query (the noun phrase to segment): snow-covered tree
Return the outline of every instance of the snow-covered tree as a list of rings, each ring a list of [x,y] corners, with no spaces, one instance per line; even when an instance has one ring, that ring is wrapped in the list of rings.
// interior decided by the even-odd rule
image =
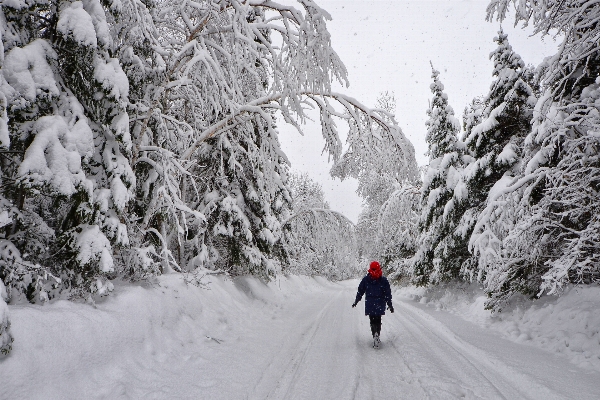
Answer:
[[[325,199],[325,195],[321,184],[313,180],[307,172],[293,172],[289,174],[288,183],[292,200],[291,207],[293,215],[308,209],[330,209],[328,202]]]
[[[330,279],[338,280],[356,276],[359,266],[355,230],[354,224],[341,214],[331,210],[324,198],[322,186],[310,178],[307,173],[292,173],[289,182],[292,197],[290,215],[283,223],[283,234],[281,239],[283,270],[288,273],[307,275],[318,275],[325,276]]]
[[[390,279],[400,279],[406,277],[410,278],[411,270],[411,259],[415,254],[419,246],[418,240],[418,225],[421,212],[421,192],[419,187],[406,183],[394,191],[382,206],[378,216],[377,249],[377,257],[383,264]]]
[[[360,257],[365,260],[378,260],[381,258],[380,249],[382,244],[378,235],[378,222],[380,218],[381,208],[389,198],[400,183],[390,175],[386,174],[380,174],[372,170],[367,172],[361,173],[357,193],[363,198],[363,207],[359,215],[356,227],[357,239]]]
[[[370,203],[382,205],[393,190],[393,186],[386,192],[381,192],[381,184],[378,180],[383,179],[387,182],[416,182],[419,178],[418,168],[415,156],[414,148],[399,129],[389,134],[384,125],[377,125],[373,124],[372,131],[364,131],[357,135],[348,138],[348,149],[343,156],[332,168],[332,176],[344,179],[350,177],[358,179],[359,183],[358,194]],[[378,97],[376,109],[387,124],[396,125],[393,113],[395,112],[396,104],[393,93],[385,92]],[[372,180],[378,175],[380,179]],[[389,186],[385,182],[383,186]]]
[[[439,282],[457,277],[465,257],[466,247],[454,241],[454,215],[457,211],[454,198],[455,189],[461,193],[458,186],[463,160],[463,144],[457,139],[461,124],[454,116],[454,111],[448,103],[448,97],[439,78],[439,72],[432,67],[433,82],[430,87],[434,96],[427,111],[428,119],[426,123],[427,128],[426,140],[428,144],[429,163],[421,190],[421,205],[422,209],[419,224],[419,247],[413,261],[412,280],[420,285]]]
[[[538,69],[543,92],[535,107],[532,129],[524,141],[522,168],[516,178],[499,182],[483,214],[487,216],[476,229],[479,242],[489,242],[486,246],[478,245],[488,254],[488,275],[486,285],[490,298],[488,306],[498,310],[515,291],[536,296],[544,292],[557,293],[569,282],[586,283],[598,281],[600,265],[596,256],[599,227],[596,220],[598,199],[598,115],[597,105],[598,93],[598,42],[590,39],[597,34],[597,5],[584,2],[558,2],[492,1],[488,9],[488,20],[496,14],[499,19],[505,19],[510,2],[516,5],[516,21],[533,22],[536,33],[548,34],[550,30],[555,30],[564,38],[557,54],[545,60]]]
[[[470,135],[473,128],[478,125],[482,122],[483,114],[485,107],[485,99],[482,95],[474,98],[468,106],[466,106],[463,112],[463,140]]]
[[[535,34],[547,35],[552,33],[556,37],[562,37],[562,43],[559,47],[559,52],[546,60],[545,74],[542,78],[542,83],[551,90],[551,96],[555,99],[576,99],[586,87],[594,83],[600,71],[600,57],[598,53],[598,37],[600,30],[597,21],[600,6],[594,2],[582,0],[568,1],[546,0],[540,1],[518,0],[491,0],[487,9],[487,18],[490,22],[495,17],[502,22],[510,10],[510,4],[514,5],[515,26],[521,21],[525,26],[532,22]]]
[[[365,259],[378,259],[382,256],[379,251],[380,245],[378,237],[379,223],[381,208],[398,186],[407,183],[415,183],[419,178],[418,170],[413,146],[401,135],[381,149],[379,155],[375,156],[364,157],[365,152],[363,148],[367,146],[369,142],[354,144],[332,170],[332,175],[344,179],[351,176],[358,180],[357,194],[363,199],[363,209],[359,217],[356,229],[360,256]],[[377,108],[384,111],[389,115],[387,119],[391,122],[393,121],[391,115],[395,112],[396,104],[393,93],[385,92],[380,94],[377,100]],[[383,133],[381,127],[375,126],[373,134],[380,137]],[[363,140],[367,141],[369,136],[365,134]]]
[[[11,252],[3,261],[0,275],[6,284],[31,299],[51,297],[56,289],[104,293],[112,287],[106,280],[124,272],[132,277],[202,266],[225,269],[234,273],[270,274],[273,270],[271,250],[280,236],[287,203],[291,200],[287,186],[288,162],[279,145],[275,113],[299,129],[307,117],[305,109],[310,104],[320,112],[325,148],[336,162],[344,156],[336,121],[348,121],[348,144],[355,158],[372,157],[392,142],[403,148],[412,148],[386,111],[369,109],[348,96],[331,91],[332,79],[347,84],[346,70],[331,46],[325,22],[331,17],[311,0],[298,1],[299,8],[264,0],[218,0],[142,2],[138,0],[126,0],[111,4],[95,0],[46,2],[5,2],[0,17],[1,51],[0,132],[3,183],[0,211],[8,223],[3,224],[3,238]]]
[[[519,55],[514,52],[505,35],[501,29],[494,40],[499,46],[489,55],[495,66],[492,74],[495,78],[483,102],[484,106],[480,123],[472,127],[465,140],[467,147],[474,159],[464,170],[461,178],[469,195],[462,197],[461,204],[465,210],[458,228],[469,241],[469,247],[474,257],[473,262],[465,266],[466,273],[472,278],[488,279],[489,249],[493,234],[491,230],[482,235],[481,230],[486,224],[485,220],[490,216],[484,209],[496,194],[496,189],[518,173],[522,154],[523,140],[530,130],[534,107],[536,100],[531,70],[526,67]]]
[[[349,141],[351,145],[369,136],[369,145],[360,149],[361,154],[376,154],[382,143],[397,138],[404,143],[406,139],[384,112],[372,111],[350,97],[331,91],[331,80],[347,81],[345,68],[331,47],[325,22],[330,16],[312,1],[299,2],[304,11],[269,1],[226,1],[206,0],[194,2],[171,0],[162,4],[155,17],[159,33],[160,57],[164,62],[164,72],[138,93],[145,94],[138,102],[140,112],[134,132],[134,157],[141,152],[138,161],[146,164],[138,180],[145,193],[152,193],[139,202],[139,214],[145,216],[140,229],[146,232],[152,229],[152,240],[163,248],[160,253],[176,268],[180,248],[190,248],[184,254],[194,256],[180,261],[188,267],[202,265],[228,269],[234,265],[241,272],[269,273],[271,268],[269,252],[279,236],[285,203],[290,200],[286,187],[286,160],[279,146],[274,113],[280,113],[286,122],[300,128],[306,117],[305,106],[310,103],[319,110],[325,147],[335,161],[342,156],[342,146],[334,119],[338,117],[349,122]],[[376,137],[370,133],[373,126],[381,126],[382,134]],[[195,185],[188,181],[193,175],[203,177]],[[182,191],[182,181],[187,181],[187,192]],[[196,221],[193,227],[186,226],[189,219]],[[163,165],[171,165],[169,175]]]
[[[51,266],[50,270],[60,276],[63,287],[79,286],[90,292],[105,292],[108,287],[104,277],[114,271],[113,251],[120,246],[128,246],[127,228],[121,221],[136,181],[128,159],[131,149],[127,109],[128,99],[128,81],[117,59],[112,57],[114,45],[104,8],[98,0],[49,2],[45,1],[3,3],[0,20],[3,46],[2,85],[2,100],[5,105],[9,141],[3,141],[12,162],[2,168],[3,180],[12,183],[3,192],[17,210],[11,216],[13,223],[3,237],[15,245],[15,257],[28,256],[32,262]],[[47,290],[29,284],[29,299],[39,296],[47,299]],[[22,265],[20,275],[39,276],[38,272]]]

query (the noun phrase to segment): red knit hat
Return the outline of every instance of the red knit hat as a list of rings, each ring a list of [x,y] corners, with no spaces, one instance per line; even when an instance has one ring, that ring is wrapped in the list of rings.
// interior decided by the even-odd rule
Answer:
[[[368,272],[372,279],[379,279],[382,275],[381,267],[380,266],[379,262],[375,261],[370,262],[370,267]]]

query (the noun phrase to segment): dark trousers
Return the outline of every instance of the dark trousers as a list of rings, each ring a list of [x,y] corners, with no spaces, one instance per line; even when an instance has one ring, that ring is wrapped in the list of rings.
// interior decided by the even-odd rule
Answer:
[[[374,337],[375,333],[380,334],[381,328],[381,315],[369,315],[371,331]]]

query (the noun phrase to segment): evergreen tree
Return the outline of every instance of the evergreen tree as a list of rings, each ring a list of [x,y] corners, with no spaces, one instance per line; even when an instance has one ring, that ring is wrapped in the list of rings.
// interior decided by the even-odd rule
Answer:
[[[468,106],[466,106],[463,112],[463,140],[471,134],[473,128],[481,123],[483,118],[483,114],[485,106],[485,100],[483,96],[475,97]]]
[[[490,55],[494,68],[492,74],[495,78],[491,85],[489,94],[484,98],[484,106],[480,123],[472,128],[465,140],[467,147],[474,159],[464,170],[462,179],[469,194],[461,199],[461,206],[465,209],[458,228],[468,241],[474,256],[473,262],[465,264],[465,271],[472,278],[484,279],[489,261],[486,252],[490,239],[489,235],[479,235],[480,227],[473,236],[476,225],[482,225],[489,214],[482,212],[494,194],[492,187],[504,184],[518,173],[522,154],[523,140],[531,128],[531,121],[536,100],[533,84],[533,74],[525,65],[519,55],[514,52],[502,30],[494,40],[498,46]]]
[[[515,291],[537,296],[545,292],[558,293],[568,283],[591,283],[600,280],[600,265],[597,246],[600,229],[597,220],[599,199],[598,188],[598,124],[597,107],[598,95],[598,77],[600,54],[597,40],[598,26],[595,22],[598,6],[575,2],[534,3],[515,0],[516,8],[516,21],[533,22],[535,32],[544,35],[554,29],[564,38],[557,54],[546,59],[538,69],[544,92],[536,104],[533,127],[524,142],[523,166],[517,179],[505,188],[488,214],[493,215],[505,203],[515,210],[516,217],[496,217],[495,226],[509,226],[509,232],[498,247],[500,256],[487,283],[490,299],[488,306],[498,310]],[[497,13],[498,19],[505,19],[508,0],[491,1],[488,11],[488,20]]]
[[[419,285],[426,285],[430,283],[436,283],[457,277],[460,270],[464,249],[454,245],[451,240],[454,234],[453,217],[456,212],[453,197],[459,179],[462,160],[462,144],[458,139],[460,124],[454,116],[454,111],[448,103],[448,97],[439,78],[439,72],[432,67],[433,82],[430,87],[434,96],[427,111],[428,118],[426,122],[427,130],[426,139],[428,146],[429,163],[421,190],[421,215],[419,223],[419,248],[413,260],[412,280]]]
[[[126,108],[128,101],[128,81],[117,59],[112,57],[114,46],[103,7],[98,0],[49,2],[44,1],[16,2],[2,6],[2,25],[4,50],[2,91],[6,102],[6,115],[9,137],[10,163],[1,169],[5,180],[14,183],[4,188],[4,195],[15,206],[9,206],[13,223],[5,231],[4,238],[16,246],[16,252],[30,255],[32,263],[39,263],[51,267],[43,273],[60,275],[63,287],[79,286],[86,291],[104,293],[112,287],[104,278],[114,272],[113,248],[128,245],[127,228],[121,221],[136,181],[128,159],[131,149],[128,114]],[[24,273],[27,297],[31,300],[38,297],[47,298],[49,288],[40,286],[39,272]],[[2,275],[6,281],[18,278],[6,266]],[[16,281],[9,286],[19,286]]]

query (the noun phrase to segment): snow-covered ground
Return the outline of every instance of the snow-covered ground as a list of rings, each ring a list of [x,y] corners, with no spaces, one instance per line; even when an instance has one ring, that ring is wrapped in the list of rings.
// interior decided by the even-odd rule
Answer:
[[[515,296],[501,313],[493,314],[484,309],[485,297],[482,290],[475,285],[454,284],[430,289],[407,287],[397,289],[396,296],[409,300],[414,300],[431,308],[448,311],[472,322],[500,333],[504,337],[519,343],[532,345],[565,356],[578,366],[600,372],[600,308],[600,286],[570,287],[560,296],[546,296],[533,301],[524,297]]]
[[[358,281],[334,283],[325,280],[298,277],[278,278],[267,285],[254,278],[231,279],[221,276],[207,276],[205,288],[186,283],[180,275],[166,275],[146,287],[125,285],[116,287],[115,293],[94,306],[63,301],[42,306],[24,305],[10,306],[14,347],[12,355],[0,362],[0,399],[158,398],[179,399],[397,399],[492,398],[521,399],[600,399],[599,371],[574,365],[565,357],[501,337],[498,333],[451,313],[411,300],[407,293],[396,291],[396,313],[383,317],[382,349],[372,350],[368,321],[360,309],[351,309]]]

